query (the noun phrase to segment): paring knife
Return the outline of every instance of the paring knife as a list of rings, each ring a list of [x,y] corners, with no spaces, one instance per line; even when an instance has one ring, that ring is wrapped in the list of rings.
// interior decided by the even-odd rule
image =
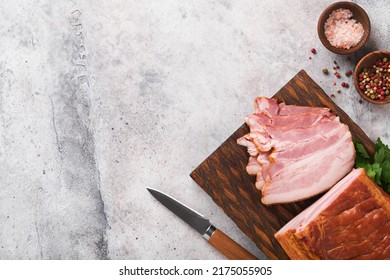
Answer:
[[[236,260],[256,260],[257,258],[237,243],[215,227],[202,215],[168,195],[162,192],[152,188],[147,188],[148,191],[161,203],[202,235],[208,242],[210,244],[229,259]]]

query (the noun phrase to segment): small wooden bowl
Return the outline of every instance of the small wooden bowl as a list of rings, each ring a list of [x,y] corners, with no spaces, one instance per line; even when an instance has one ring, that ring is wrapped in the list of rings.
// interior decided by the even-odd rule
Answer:
[[[356,4],[351,2],[336,2],[325,9],[321,15],[318,22],[317,29],[318,35],[323,45],[329,50],[337,54],[345,55],[350,54],[355,52],[361,48],[365,45],[369,37],[371,30],[371,26],[369,18],[367,14],[363,8]],[[331,45],[325,35],[325,23],[331,13],[340,8],[349,9],[353,14],[353,19],[359,22],[363,25],[364,34],[361,40],[358,44],[353,47],[349,49],[337,48]]]
[[[387,56],[390,62],[390,53],[389,51],[379,50],[380,51],[376,51],[369,53],[360,60],[356,66],[354,70],[353,78],[355,87],[358,92],[363,99],[369,102],[376,104],[385,104],[390,102],[390,95],[386,96],[385,99],[381,100],[374,100],[370,98],[364,94],[363,90],[360,89],[359,85],[358,76],[361,71],[365,68],[368,68],[374,65],[378,59],[382,59]]]

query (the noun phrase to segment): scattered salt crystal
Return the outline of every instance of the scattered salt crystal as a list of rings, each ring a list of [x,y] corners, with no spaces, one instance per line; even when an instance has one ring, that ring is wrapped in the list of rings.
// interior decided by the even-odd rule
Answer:
[[[332,12],[329,17],[325,23],[325,35],[328,40],[332,46],[339,48],[349,49],[354,46],[358,44],[362,38],[364,34],[364,30],[362,24],[358,22],[354,19],[352,19],[353,13],[348,9],[341,8]]]

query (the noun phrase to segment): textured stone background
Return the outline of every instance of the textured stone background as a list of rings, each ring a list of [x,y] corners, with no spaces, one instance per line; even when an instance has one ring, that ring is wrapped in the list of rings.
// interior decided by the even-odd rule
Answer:
[[[372,35],[366,48],[349,59],[331,53],[322,46],[315,32],[318,16],[332,1],[254,1],[206,0],[192,1],[54,1],[44,0],[26,1],[1,1],[0,8],[0,217],[0,259],[217,259],[224,258],[195,232],[160,205],[150,196],[145,187],[158,188],[176,197],[209,217],[214,224],[260,258],[265,258],[255,246],[190,178],[189,173],[242,124],[244,116],[251,113],[253,99],[259,95],[271,96],[301,69],[305,69],[328,93],[335,93],[334,76],[323,76],[321,68],[333,68],[333,60],[337,60],[343,70],[352,69],[357,60],[370,50],[389,49],[390,21],[388,14],[389,1],[356,1],[368,11],[372,25]],[[388,129],[390,105],[381,107],[359,102],[353,87],[336,94],[335,101],[374,139],[380,135],[386,143],[390,143]],[[309,53],[312,46],[318,50],[316,56]]]

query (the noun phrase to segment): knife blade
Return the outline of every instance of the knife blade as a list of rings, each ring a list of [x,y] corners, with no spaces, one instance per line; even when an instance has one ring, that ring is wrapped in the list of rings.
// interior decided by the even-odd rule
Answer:
[[[201,214],[180,202],[174,198],[158,190],[151,188],[146,188],[152,195],[156,199],[167,208],[202,235],[208,242],[210,244],[228,258],[236,260],[255,260],[257,258],[221,231],[212,225],[207,218],[206,218]]]

